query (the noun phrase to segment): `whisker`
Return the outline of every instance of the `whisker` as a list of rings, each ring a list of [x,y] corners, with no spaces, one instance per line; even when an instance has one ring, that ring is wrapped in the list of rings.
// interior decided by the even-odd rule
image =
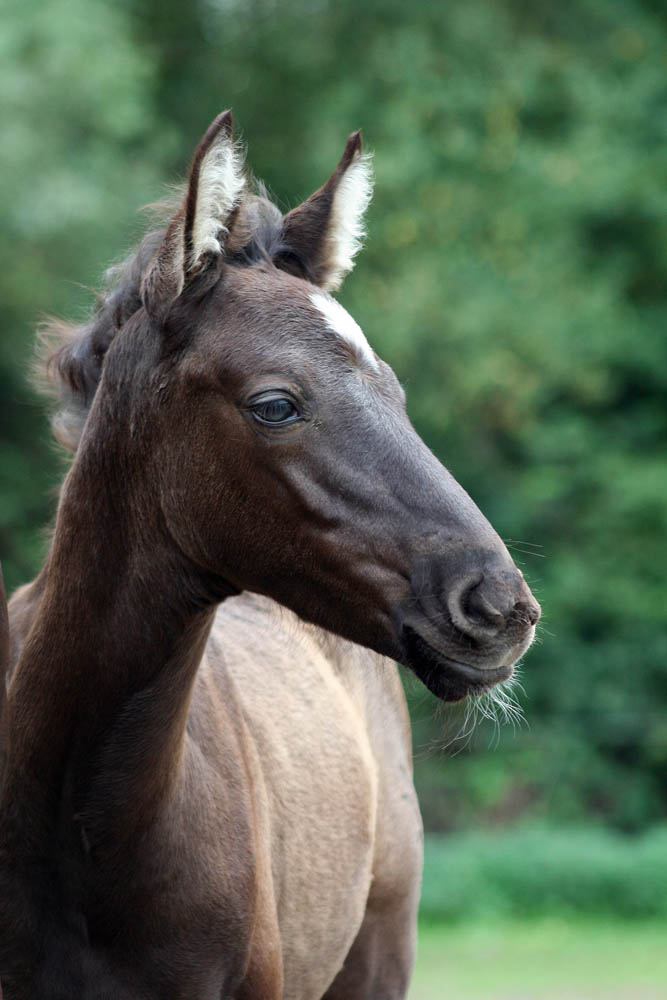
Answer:
[[[450,752],[450,756],[454,757],[466,750],[470,745],[473,735],[481,723],[488,722],[493,726],[488,748],[493,749],[499,746],[502,726],[511,726],[514,733],[522,727],[530,728],[525,716],[518,696],[528,697],[521,682],[520,666],[517,665],[511,678],[485,691],[481,694],[467,697],[461,704],[463,713],[460,723],[452,735],[448,737],[431,739],[427,744],[416,751],[414,759],[424,759],[435,753]],[[451,721],[452,715],[447,706],[439,704],[436,709],[436,715],[445,718],[445,726]]]

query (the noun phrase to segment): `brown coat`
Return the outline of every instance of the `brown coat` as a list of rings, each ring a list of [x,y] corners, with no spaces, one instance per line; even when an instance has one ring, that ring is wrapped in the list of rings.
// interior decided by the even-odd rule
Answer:
[[[532,639],[539,608],[497,535],[467,495],[422,443],[406,418],[402,389],[348,314],[327,293],[351,266],[370,185],[356,132],[328,183],[284,219],[266,199],[247,196],[227,113],[212,123],[195,155],[185,199],[164,232],[147,236],[88,325],[76,331],[52,363],[65,391],[66,415],[57,426],[77,452],[61,493],[52,545],[40,577],[12,599],[7,703],[0,708],[0,976],[7,1000],[280,1000],[404,999],[412,967],[421,859],[421,828],[411,777],[409,724],[394,660],[402,661],[445,701],[481,693],[504,681]]]

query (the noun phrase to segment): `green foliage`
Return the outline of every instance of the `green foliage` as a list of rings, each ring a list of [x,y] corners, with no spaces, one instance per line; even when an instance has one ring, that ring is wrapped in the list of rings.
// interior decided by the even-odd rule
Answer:
[[[90,293],[77,283],[97,285],[101,272],[129,243],[135,208],[160,194],[159,158],[164,154],[165,139],[156,131],[152,110],[152,64],[131,39],[126,14],[99,0],[54,0],[28,18],[25,5],[14,1],[4,5],[0,68],[0,84],[4,98],[3,183],[0,193],[3,235],[0,245],[0,272],[3,277],[3,335],[0,339],[0,554],[9,587],[30,578],[38,566],[43,548],[41,530],[52,510],[51,492],[60,475],[45,419],[26,387],[34,342],[34,325],[47,313],[77,315],[90,302]]]
[[[376,151],[377,195],[370,212],[368,247],[342,298],[405,384],[416,427],[508,540],[544,607],[543,642],[528,655],[523,679],[530,730],[503,734],[498,751],[488,753],[486,730],[453,762],[435,753],[417,762],[417,777],[428,827],[445,830],[480,822],[506,824],[520,817],[575,823],[591,817],[631,830],[665,817],[667,760],[664,567],[667,562],[666,364],[667,214],[664,151],[666,120],[663,58],[667,31],[659,5],[647,0],[566,0],[557,4],[486,0],[454,4],[289,0],[124,1],[56,0],[31,19],[14,0],[6,8],[0,76],[7,110],[3,146],[8,180],[0,192],[4,229],[0,258],[5,287],[5,324],[0,349],[0,551],[10,586],[37,570],[57,467],[42,418],[23,381],[35,322],[43,311],[79,315],[89,296],[70,282],[95,284],[104,267],[127,247],[139,224],[134,209],[158,197],[185,167],[188,153],[212,115],[231,104],[250,145],[251,165],[289,207],[327,177],[349,130],[363,124],[367,144]],[[412,697],[418,748],[441,737],[442,720],[422,694]]]
[[[446,837],[426,837],[425,862],[420,915],[426,920],[457,920],[496,917],[523,919],[552,915],[622,919],[667,919],[667,828],[661,826],[635,839],[597,829],[520,829],[498,836],[469,832]]]

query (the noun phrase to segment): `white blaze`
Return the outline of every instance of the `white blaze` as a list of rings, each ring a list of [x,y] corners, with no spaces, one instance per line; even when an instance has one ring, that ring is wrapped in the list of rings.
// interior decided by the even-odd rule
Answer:
[[[376,370],[378,366],[372,350],[361,328],[343,306],[329,295],[317,292],[310,295],[311,301],[324,318],[329,329],[352,346],[359,357]]]

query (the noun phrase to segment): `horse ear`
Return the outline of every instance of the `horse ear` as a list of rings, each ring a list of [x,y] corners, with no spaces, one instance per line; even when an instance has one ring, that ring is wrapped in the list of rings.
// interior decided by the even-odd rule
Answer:
[[[196,149],[191,166],[185,199],[168,226],[162,243],[143,277],[141,292],[144,305],[149,314],[162,320],[172,303],[194,277],[221,256],[225,240],[245,186],[242,159],[232,136],[233,121],[231,111],[224,111],[212,122]]]
[[[278,266],[305,278],[327,290],[336,290],[347,273],[351,271],[364,234],[364,213],[371,199],[373,182],[369,155],[362,155],[361,133],[357,131],[349,135],[343,155],[336,169],[327,182],[304,202],[285,216],[283,227],[284,249],[276,260]]]

